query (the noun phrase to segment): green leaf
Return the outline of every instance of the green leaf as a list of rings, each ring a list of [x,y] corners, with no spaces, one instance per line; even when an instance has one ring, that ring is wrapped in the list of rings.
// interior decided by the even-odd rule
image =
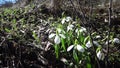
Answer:
[[[84,35],[83,37],[82,33],[80,33],[79,40],[82,42],[84,42]]]
[[[89,36],[87,36],[84,40],[84,44],[87,44],[85,43],[89,40]]]
[[[62,43],[62,47],[64,50],[65,52],[66,50],[65,43],[64,39],[61,38]]]
[[[54,45],[56,58],[58,59],[59,57],[59,46],[58,45]]]
[[[8,33],[12,31],[10,30],[6,28],[5,27],[5,31],[9,32]]]
[[[87,58],[87,68],[92,68],[92,66],[90,62],[91,62],[89,55]]]
[[[92,68],[90,63],[87,63],[87,68]]]
[[[73,50],[73,57],[75,60],[78,65],[79,63],[79,59],[77,54],[75,50]]]

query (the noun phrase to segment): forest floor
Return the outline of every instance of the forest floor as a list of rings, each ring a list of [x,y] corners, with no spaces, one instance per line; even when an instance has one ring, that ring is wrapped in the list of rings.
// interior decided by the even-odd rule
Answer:
[[[51,40],[47,37],[53,32],[54,32],[56,27],[53,27],[54,23],[60,23],[64,16],[69,16],[74,19],[72,20],[74,21],[76,17],[71,15],[73,14],[68,12],[71,12],[67,10],[63,12],[56,15],[58,13],[54,13],[48,12],[50,11],[43,6],[43,7],[36,8],[39,6],[33,6],[29,5],[23,8],[1,8],[0,15],[0,58],[0,68],[6,68],[4,67],[11,68],[69,68],[69,66],[59,59],[57,59],[55,53],[53,45],[54,44],[53,40]],[[108,30],[109,29],[107,19],[108,21],[108,11],[105,9],[95,9],[94,11],[94,15],[92,18],[92,23],[88,24],[82,25],[81,21],[77,23],[80,24],[81,24],[81,26],[89,27],[93,30],[91,32],[98,34],[104,38],[105,38]],[[112,54],[116,54],[110,59],[114,59],[109,62],[109,67],[116,68],[120,67],[120,53],[119,55],[120,50],[120,46],[116,44],[114,47],[110,47],[110,53]],[[118,12],[115,13],[115,18],[112,19],[111,32],[111,37],[115,37],[120,38],[120,13]],[[100,61],[101,67],[104,68],[105,64],[104,65],[104,61]],[[65,56],[64,55],[60,55],[61,58]],[[89,11],[84,9],[86,13],[86,11]],[[96,62],[92,62],[93,64]],[[64,15],[61,14],[65,13],[64,14]]]

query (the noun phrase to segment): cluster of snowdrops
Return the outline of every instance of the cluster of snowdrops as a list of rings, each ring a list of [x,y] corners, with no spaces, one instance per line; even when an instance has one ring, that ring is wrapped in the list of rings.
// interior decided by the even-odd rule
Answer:
[[[73,66],[81,67],[82,65],[86,65],[87,68],[91,68],[93,64],[91,63],[92,60],[91,60],[91,56],[93,58],[96,58],[92,56],[96,54],[96,56],[99,60],[104,60],[105,57],[105,53],[103,52],[103,46],[100,44],[101,42],[100,39],[101,39],[101,36],[96,33],[96,32],[94,32],[91,35],[94,36],[94,38],[99,40],[95,40],[93,39],[93,45],[92,45],[92,42],[91,43],[90,36],[88,35],[88,32],[86,28],[80,25],[78,22],[79,20],[77,19],[75,21],[71,17],[68,16],[68,17],[64,17],[58,21],[57,21],[58,23],[56,23],[56,26],[55,23],[53,25],[55,27],[55,31],[52,32],[52,33],[50,33],[49,38],[50,40],[52,40],[54,43],[53,43],[54,49],[55,49],[55,55],[56,55],[56,58],[60,59],[61,61],[63,61],[65,64],[67,64],[72,67]],[[108,41],[114,43],[120,44],[120,40],[118,38],[112,38],[112,40]],[[93,45],[95,46],[95,50],[96,50],[95,54],[92,53],[95,51],[93,50]],[[106,40],[105,45],[107,45],[108,42]],[[72,58],[72,59],[69,59],[69,58]],[[63,56],[61,57],[61,56]],[[96,60],[96,59],[95,59]]]

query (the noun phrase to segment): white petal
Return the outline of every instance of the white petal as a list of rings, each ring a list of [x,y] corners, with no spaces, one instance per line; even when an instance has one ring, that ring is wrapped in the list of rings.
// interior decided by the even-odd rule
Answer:
[[[93,41],[94,45],[99,46],[101,45],[96,41]]]
[[[56,35],[52,33],[52,34],[49,35],[49,39],[53,38],[53,37]]]
[[[66,22],[72,21],[72,18],[70,17],[66,17]]]
[[[56,35],[54,40],[55,44],[60,44],[60,37],[57,35]]]
[[[80,32],[86,32],[87,31],[86,28],[82,27],[81,26]]]
[[[105,17],[104,22],[109,22]]]
[[[100,50],[97,54],[98,59],[100,60],[101,58],[101,54]]]
[[[71,51],[74,46],[75,45],[70,45],[67,49],[68,52]]]
[[[78,33],[79,29],[78,28],[74,31],[77,33]]]
[[[84,52],[85,51],[83,47],[80,45],[78,45],[76,46],[78,51],[80,52]]]
[[[57,29],[58,33],[61,33],[62,31],[62,29],[58,28]]]
[[[92,47],[91,43],[90,42],[89,40],[86,44],[87,49],[88,48]]]
[[[61,37],[65,39],[66,38],[65,35],[61,34],[59,34]]]
[[[120,41],[118,38],[114,38],[113,41],[114,43],[118,43],[119,45]]]
[[[94,38],[99,39],[102,37],[99,35],[98,35]]]
[[[104,53],[103,54],[100,50],[99,52],[98,50],[97,57],[99,60],[103,60],[105,56]]]
[[[108,41],[107,42],[106,40],[105,45],[108,45]],[[113,40],[109,40],[109,43],[113,42],[111,41]]]
[[[60,60],[64,63],[68,62],[66,58],[61,58]]]
[[[67,27],[67,31],[72,30],[73,30],[74,25],[70,24],[72,25],[68,25]]]
[[[78,22],[74,21],[73,20],[72,24],[76,24]]]
[[[63,18],[61,22],[63,25],[65,22],[65,18]]]

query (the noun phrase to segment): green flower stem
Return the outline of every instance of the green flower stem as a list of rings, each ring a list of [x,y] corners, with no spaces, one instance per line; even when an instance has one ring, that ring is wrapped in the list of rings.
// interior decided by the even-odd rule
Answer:
[[[62,47],[66,53],[66,51],[65,40],[62,38],[61,39],[62,43]]]
[[[55,44],[54,46],[55,50],[55,54],[57,59],[59,58],[59,45]]]

